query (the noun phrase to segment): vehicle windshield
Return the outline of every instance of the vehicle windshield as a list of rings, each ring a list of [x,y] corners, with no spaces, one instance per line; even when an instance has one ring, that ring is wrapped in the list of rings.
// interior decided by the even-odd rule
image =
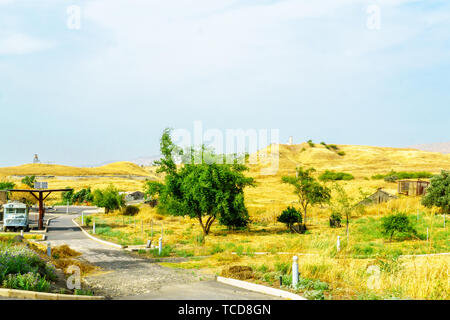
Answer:
[[[5,214],[13,214],[22,215],[26,214],[26,209],[24,208],[7,208],[9,209],[5,209]]]

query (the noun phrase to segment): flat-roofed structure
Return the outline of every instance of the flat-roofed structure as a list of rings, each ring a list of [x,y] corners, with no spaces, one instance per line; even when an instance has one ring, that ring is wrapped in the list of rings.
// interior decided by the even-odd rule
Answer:
[[[398,193],[410,196],[418,196],[426,194],[426,190],[429,186],[431,182],[419,180],[398,180]]]

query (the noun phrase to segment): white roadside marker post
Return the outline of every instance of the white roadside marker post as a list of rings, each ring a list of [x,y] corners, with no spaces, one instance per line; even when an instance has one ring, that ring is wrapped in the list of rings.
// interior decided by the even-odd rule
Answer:
[[[81,223],[83,227],[84,225],[84,212],[83,210],[81,217]]]
[[[340,236],[337,236],[337,252],[340,252]]]
[[[24,235],[24,233],[23,228],[20,233],[21,237],[25,236]]]
[[[66,214],[69,214],[69,201],[67,201]]]
[[[292,274],[292,286],[295,288],[297,286],[299,278],[298,269],[298,257],[296,256],[293,257]]]
[[[151,248],[151,246],[152,240],[147,240],[147,243],[146,248]]]
[[[50,257],[51,257],[51,244],[49,241],[47,244],[47,256]]]
[[[162,237],[160,237],[159,240],[159,255],[163,254],[162,253]]]
[[[96,232],[96,224],[94,219],[93,226],[93,234],[97,233]]]
[[[429,238],[429,228],[427,228],[427,237],[426,239],[428,242]]]

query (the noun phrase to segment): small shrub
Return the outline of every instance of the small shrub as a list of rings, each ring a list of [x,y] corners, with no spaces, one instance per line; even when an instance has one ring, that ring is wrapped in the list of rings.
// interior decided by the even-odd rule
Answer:
[[[308,143],[310,147],[315,147],[315,145],[311,139],[306,142]]]
[[[38,274],[31,272],[24,274],[8,274],[3,282],[3,287],[13,289],[25,290],[30,291],[49,292],[50,288],[50,283],[43,277]]]
[[[209,253],[212,255],[223,252],[224,250],[220,244],[216,244],[212,247],[214,248],[211,248]]]
[[[125,207],[122,212],[122,215],[127,216],[134,216],[138,214],[140,210],[139,207],[133,205],[129,205]]]
[[[195,236],[194,237],[194,243],[196,243],[198,245],[203,245],[205,242],[205,237],[203,233],[200,233]]]
[[[92,291],[91,290],[81,289],[75,289],[74,294],[77,295],[92,296],[94,295]]]
[[[331,217],[330,215],[329,221],[330,227],[334,228],[335,227],[341,227],[342,215],[338,212],[332,212]]]
[[[384,180],[387,182],[390,182],[395,183],[398,179],[399,178],[395,175],[390,175],[385,177],[384,176]]]
[[[290,273],[290,269],[291,267],[290,263],[286,262],[278,262],[276,263],[275,264],[275,271],[278,272],[282,275],[286,275]]]
[[[344,156],[346,153],[343,151],[339,151],[336,153],[340,156]]]
[[[390,241],[391,241],[395,233],[403,233],[409,235],[417,235],[417,232],[412,223],[409,219],[406,213],[400,212],[382,218],[382,231],[384,235],[389,236]]]
[[[338,146],[334,144],[330,144],[329,146],[328,144],[328,147],[336,151],[340,148],[336,147]]]
[[[90,226],[92,222],[92,216],[87,216],[85,217],[84,218],[84,222],[86,226]]]
[[[298,210],[293,207],[289,206],[289,207],[285,209],[277,219],[277,221],[286,224],[287,228],[294,232],[295,232],[294,225],[298,223],[298,225],[302,223],[302,216],[300,212]]]
[[[269,269],[267,265],[263,264],[261,265],[258,267],[257,266],[257,271],[260,272],[264,273],[268,272]]]

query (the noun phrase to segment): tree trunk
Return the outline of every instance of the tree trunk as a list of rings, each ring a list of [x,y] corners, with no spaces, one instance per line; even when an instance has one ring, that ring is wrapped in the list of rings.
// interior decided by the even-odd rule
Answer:
[[[204,234],[205,236],[208,235],[212,224],[215,220],[215,217],[211,216],[209,216],[205,224],[203,224],[202,216],[200,215],[199,214],[198,218]]]
[[[203,231],[204,235],[207,235],[208,234],[202,220],[201,214],[200,216],[199,214],[198,218]]]

